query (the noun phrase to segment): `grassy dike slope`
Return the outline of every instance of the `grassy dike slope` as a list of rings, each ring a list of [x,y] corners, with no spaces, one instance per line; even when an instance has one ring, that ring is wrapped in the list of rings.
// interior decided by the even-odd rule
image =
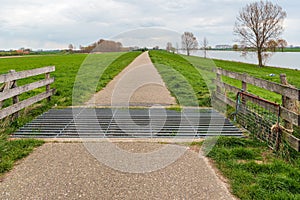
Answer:
[[[11,122],[9,119],[1,120],[0,125],[0,176],[12,168],[15,161],[22,158],[27,155],[36,147],[43,144],[43,141],[28,139],[30,140],[19,140],[11,141],[7,140],[9,134],[32,119],[50,108],[55,104],[59,106],[72,106],[72,95],[74,82],[78,72],[87,55],[85,54],[73,54],[71,55],[56,55],[32,57],[8,58],[0,59],[0,74],[6,73],[12,69],[19,71],[54,65],[56,66],[56,71],[51,74],[55,79],[55,83],[51,86],[57,89],[56,93],[52,98],[51,102],[43,101],[22,112],[20,119]],[[110,53],[89,55],[90,57],[85,62],[85,64],[89,64],[92,69],[102,67],[96,71],[101,73],[102,75],[97,86],[97,92],[101,89],[120,72],[138,56],[142,52],[132,52],[128,53]],[[34,81],[38,78],[43,78],[43,76],[19,81],[18,84],[21,85]],[[44,89],[43,88],[24,95],[20,98],[25,98]],[[88,92],[83,94],[81,101],[82,103],[90,97]],[[6,107],[10,103],[8,100]]]
[[[152,61],[165,82],[167,87],[171,93],[177,100],[178,103],[183,106],[210,106],[210,96],[207,85],[198,70],[185,59],[180,56],[180,55],[169,53],[165,51],[150,51],[149,54]]]
[[[192,56],[188,56],[182,55],[182,57],[189,61],[194,67],[206,74],[211,78],[215,78],[215,74],[211,71],[214,67],[223,68],[223,69],[240,73],[246,73],[252,76],[274,82],[280,83],[280,74],[286,74],[289,84],[296,86],[298,88],[300,88],[300,70],[288,69],[284,68],[268,67],[264,67],[260,68],[256,65],[244,63],[229,61],[220,60],[214,59],[205,59],[200,57]],[[249,85],[248,90],[250,92],[266,99],[276,102],[281,103],[281,96],[272,92],[267,91],[260,88]],[[233,79],[227,78],[223,78],[223,81],[235,86],[241,88],[241,82]],[[275,74],[275,76],[270,76],[270,74]]]

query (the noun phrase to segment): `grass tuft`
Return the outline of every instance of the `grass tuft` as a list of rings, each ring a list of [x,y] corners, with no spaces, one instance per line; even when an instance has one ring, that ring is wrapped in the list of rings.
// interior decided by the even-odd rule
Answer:
[[[225,137],[220,137],[220,138],[208,156],[209,157],[214,160],[217,166],[225,176],[229,179],[233,194],[242,199],[299,199],[300,197],[300,184],[299,186],[300,178],[300,153],[294,152],[294,161],[288,162],[270,152],[266,144],[252,139]]]
[[[2,139],[0,139],[0,176],[4,173],[12,169],[14,162],[28,155],[37,147],[42,145],[44,142],[40,140],[29,139],[21,140],[15,140],[9,141]]]

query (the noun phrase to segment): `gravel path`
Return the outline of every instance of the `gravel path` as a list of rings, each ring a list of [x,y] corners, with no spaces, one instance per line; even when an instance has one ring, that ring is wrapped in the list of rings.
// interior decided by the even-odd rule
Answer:
[[[196,152],[189,150],[175,162],[164,168],[153,172],[140,174],[138,173],[128,173],[117,171],[99,162],[90,154],[87,151],[82,143],[46,143],[25,159],[8,174],[0,184],[0,199],[219,199],[234,199],[225,187],[223,182],[218,179],[212,169],[203,158],[200,158]],[[130,152],[148,152],[160,148],[165,145],[155,143],[115,143],[121,148]]]
[[[156,69],[152,63],[147,51],[139,56],[127,67],[119,74],[102,90],[93,96],[85,105],[92,106],[150,106],[159,104],[164,106],[176,104],[175,98],[171,96],[162,79]]]

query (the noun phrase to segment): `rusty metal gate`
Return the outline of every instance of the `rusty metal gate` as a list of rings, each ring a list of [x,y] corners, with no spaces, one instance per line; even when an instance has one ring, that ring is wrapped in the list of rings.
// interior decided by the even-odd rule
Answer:
[[[280,105],[266,100],[259,97],[246,92],[241,91],[237,93],[236,104],[236,120],[239,124],[252,133],[258,138],[262,140],[267,142],[270,147],[278,149],[281,142],[281,132],[279,127],[281,122],[280,119]]]

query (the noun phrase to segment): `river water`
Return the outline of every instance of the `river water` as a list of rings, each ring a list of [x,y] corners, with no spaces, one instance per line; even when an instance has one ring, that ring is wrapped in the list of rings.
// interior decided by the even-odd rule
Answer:
[[[296,69],[300,70],[300,52],[275,52],[267,61],[265,65],[270,66],[285,68]],[[207,57],[212,58],[224,60],[236,61],[241,62],[247,63],[256,64],[258,63],[256,53],[252,52],[249,52],[246,57],[242,56],[241,52],[231,51],[220,51],[211,50],[207,51]],[[191,55],[202,57],[204,55],[202,50],[196,50],[198,51],[193,51],[192,50]],[[185,53],[183,51],[179,53]]]

